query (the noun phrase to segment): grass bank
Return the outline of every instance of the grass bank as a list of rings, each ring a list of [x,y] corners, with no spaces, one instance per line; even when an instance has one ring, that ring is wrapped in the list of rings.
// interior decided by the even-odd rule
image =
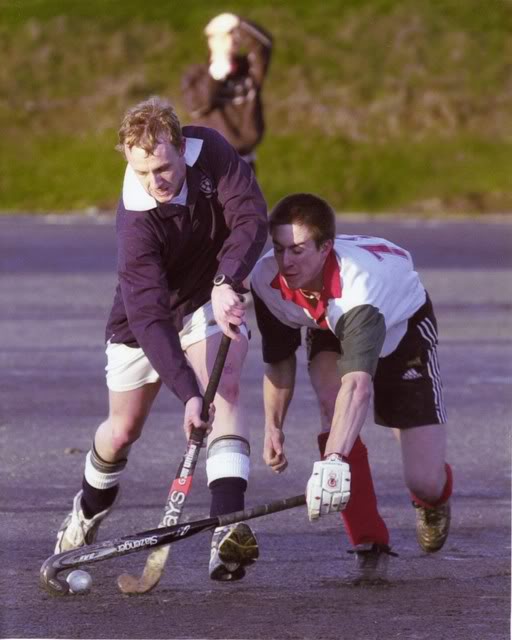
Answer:
[[[90,207],[113,208],[118,197],[123,165],[114,149],[116,125],[127,106],[154,93],[172,97],[184,122],[188,119],[179,92],[181,74],[189,64],[204,61],[207,52],[201,29],[219,11],[233,10],[264,24],[275,36],[276,48],[265,92],[268,131],[259,153],[258,174],[270,205],[287,192],[306,189],[325,195],[338,210],[411,211],[428,213],[512,211],[512,4],[507,0],[490,0],[483,11],[480,0],[326,0],[319,4],[303,0],[285,2],[207,1],[139,3],[132,0],[64,0],[0,0],[0,123],[3,139],[0,154],[0,210],[66,211]]]

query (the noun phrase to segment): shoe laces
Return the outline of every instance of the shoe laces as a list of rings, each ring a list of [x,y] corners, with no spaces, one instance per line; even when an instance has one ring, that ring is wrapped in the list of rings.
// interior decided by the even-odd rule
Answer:
[[[431,508],[424,507],[413,502],[414,507],[419,510],[425,522],[429,526],[436,526],[440,524],[444,521],[446,517],[445,508],[445,503]]]

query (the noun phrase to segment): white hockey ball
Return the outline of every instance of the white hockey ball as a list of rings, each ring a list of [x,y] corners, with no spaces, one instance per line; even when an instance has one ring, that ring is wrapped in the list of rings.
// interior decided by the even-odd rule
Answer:
[[[84,594],[89,592],[92,586],[92,578],[90,574],[85,571],[81,570],[74,570],[67,575],[66,580],[69,585],[70,591],[73,594]]]

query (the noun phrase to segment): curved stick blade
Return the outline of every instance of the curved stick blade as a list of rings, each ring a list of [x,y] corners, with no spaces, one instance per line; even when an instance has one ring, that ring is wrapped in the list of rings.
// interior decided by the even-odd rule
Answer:
[[[162,575],[162,567],[165,566],[170,549],[169,545],[155,549],[149,553],[142,575],[138,577],[125,572],[118,577],[117,583],[121,592],[127,595],[131,595],[150,592],[158,584]]]

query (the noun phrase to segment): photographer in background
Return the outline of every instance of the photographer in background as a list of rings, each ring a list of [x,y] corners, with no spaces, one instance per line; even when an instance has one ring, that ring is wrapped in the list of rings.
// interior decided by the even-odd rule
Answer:
[[[205,28],[209,50],[209,61],[207,65],[195,65],[186,71],[182,83],[183,96],[185,104],[194,123],[213,128],[220,132],[254,170],[255,166],[255,149],[262,139],[265,129],[261,95],[263,83],[269,67],[272,49],[272,36],[265,30],[254,23],[230,13],[223,13],[212,19]]]

